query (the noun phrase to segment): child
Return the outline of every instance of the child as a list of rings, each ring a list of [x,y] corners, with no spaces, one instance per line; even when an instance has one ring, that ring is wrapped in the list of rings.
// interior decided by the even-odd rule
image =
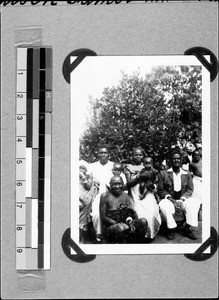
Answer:
[[[126,190],[127,189],[126,178],[123,172],[123,164],[118,162],[115,162],[113,165],[112,172],[113,176],[117,175],[121,176],[121,177],[123,180],[124,186],[124,190]],[[108,187],[109,189],[109,184]]]
[[[93,233],[91,212],[92,204],[98,192],[98,182],[97,182],[93,179],[93,175],[88,173],[87,168],[84,164],[80,163],[79,168],[79,218],[80,238],[80,242],[83,243],[88,243],[93,240]]]
[[[153,159],[150,157],[145,157],[143,160],[143,162],[144,168],[141,170],[139,175],[140,179],[140,185],[139,189],[140,193],[140,200],[143,200],[148,192],[154,192],[155,188],[155,184],[157,180],[158,171],[153,168]]]

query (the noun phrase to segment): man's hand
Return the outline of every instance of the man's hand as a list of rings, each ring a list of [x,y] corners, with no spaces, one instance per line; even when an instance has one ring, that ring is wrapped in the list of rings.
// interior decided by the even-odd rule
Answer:
[[[173,198],[169,196],[169,197],[166,198],[171,201],[174,205],[176,211],[179,212],[181,211],[181,201],[178,201]]]
[[[133,223],[133,222],[134,221],[130,222],[129,226],[130,230],[130,233],[134,233],[136,229]]]
[[[175,207],[177,211],[178,212],[182,210],[182,204],[183,204],[182,200],[176,200]]]
[[[166,198],[174,204],[175,207],[175,203],[177,201],[173,198],[169,196]]]
[[[134,233],[135,232],[135,228],[133,219],[130,217],[129,216],[126,220],[126,224],[128,224],[130,231],[130,233]]]

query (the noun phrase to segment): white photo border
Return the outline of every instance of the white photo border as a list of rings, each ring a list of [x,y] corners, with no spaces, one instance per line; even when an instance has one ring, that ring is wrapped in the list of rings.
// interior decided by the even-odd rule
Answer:
[[[148,63],[153,66],[170,66],[185,65],[202,66],[202,76],[202,154],[203,172],[202,183],[204,188],[202,189],[203,197],[207,201],[203,201],[202,206],[203,217],[202,218],[202,244],[210,237],[210,148],[210,73],[194,55],[169,55],[155,56],[157,55],[135,56],[130,56],[88,56],[78,65],[76,69],[71,72],[71,109],[70,107],[71,137],[70,141],[71,149],[70,167],[71,187],[71,238],[81,249],[86,254],[188,254],[193,253],[202,245],[201,243],[179,244],[175,243],[171,244],[98,244],[83,244],[79,243],[79,179],[78,171],[79,153],[79,130],[78,126],[80,117],[80,102],[76,95],[78,92],[80,95],[80,89],[84,89],[86,84],[85,75],[82,66],[84,67],[86,63],[95,62],[99,59],[99,64],[106,59],[117,60],[127,60],[127,63],[134,62],[134,60],[142,60],[142,63]],[[70,63],[77,59],[77,55],[70,58]],[[94,76],[92,68],[90,70],[90,76]],[[211,56],[204,56],[209,62]],[[205,253],[209,253],[210,249],[206,249]],[[72,249],[71,254],[76,254]]]

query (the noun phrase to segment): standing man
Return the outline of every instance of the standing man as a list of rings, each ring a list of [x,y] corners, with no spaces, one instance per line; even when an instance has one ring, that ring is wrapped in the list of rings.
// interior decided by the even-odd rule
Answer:
[[[100,215],[103,226],[103,233],[106,240],[112,243],[124,243],[130,241],[135,242],[143,242],[147,229],[147,220],[144,218],[139,219],[135,210],[133,201],[127,194],[123,192],[123,179],[118,175],[114,175],[110,181],[110,190],[102,194],[100,200]]]
[[[101,242],[101,223],[99,213],[99,211],[100,195],[108,190],[107,185],[109,181],[113,174],[112,175],[113,162],[109,161],[109,149],[107,145],[98,145],[98,161],[91,164],[89,166],[94,178],[99,182],[99,192],[95,199],[94,200],[92,207],[92,218],[93,224],[96,234],[97,241]]]
[[[193,177],[193,182],[194,186],[193,197],[195,197],[199,198],[201,202],[201,206],[199,212],[198,219],[201,220],[202,220],[202,161],[199,150],[195,150],[192,155],[193,159],[189,166],[189,169]]]
[[[185,150],[184,156],[182,160],[182,168],[187,171],[189,170],[189,165],[192,160],[192,153],[194,149],[194,145],[193,144],[189,142],[185,148],[186,152]]]
[[[161,200],[159,204],[162,219],[167,223],[168,232],[167,237],[169,239],[174,239],[175,235],[175,229],[177,225],[174,219],[175,210],[184,212],[186,219],[186,224],[184,229],[183,234],[190,239],[196,240],[197,238],[191,229],[191,225],[192,226],[198,227],[198,213],[200,206],[200,201],[197,197],[192,197],[193,191],[193,183],[191,173],[182,169],[181,167],[182,159],[181,152],[174,150],[171,155],[171,162],[172,168],[160,172],[158,183],[158,193]]]
[[[200,158],[200,154],[198,150],[194,150],[192,155],[193,159],[189,166],[190,172],[192,173],[193,177],[193,181],[194,187],[193,196],[195,196],[202,200],[202,184],[201,186],[202,178],[202,161]]]

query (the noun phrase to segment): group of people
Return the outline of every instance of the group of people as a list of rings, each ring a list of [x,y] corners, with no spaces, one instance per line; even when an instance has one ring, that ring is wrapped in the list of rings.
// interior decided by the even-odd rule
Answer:
[[[79,217],[80,243],[145,243],[153,241],[160,229],[162,223],[166,224],[166,237],[171,240],[175,238],[175,233],[177,226],[175,218],[175,212],[181,212],[185,219],[183,231],[183,235],[192,240],[198,239],[194,233],[193,228],[198,226],[198,214],[202,203],[201,192],[202,173],[200,152],[196,150],[192,153],[192,161],[186,162],[181,150],[176,147],[171,153],[170,158],[170,165],[161,171],[154,169],[152,157],[144,157],[144,150],[140,147],[134,147],[132,153],[132,163],[124,165],[118,162],[113,162],[109,160],[109,150],[107,145],[100,145],[98,148],[98,161],[90,164],[82,160],[79,163]]]

